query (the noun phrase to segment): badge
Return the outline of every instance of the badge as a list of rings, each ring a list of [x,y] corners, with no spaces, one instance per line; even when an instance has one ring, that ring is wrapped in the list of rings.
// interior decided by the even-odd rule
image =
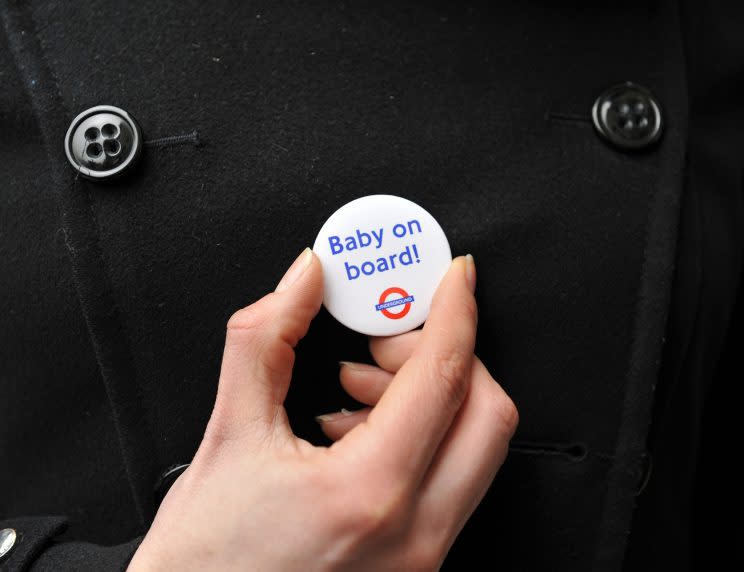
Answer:
[[[341,207],[323,225],[312,248],[322,265],[324,277],[324,306],[337,320],[351,329],[367,335],[386,336],[398,334],[414,329],[423,323],[428,315],[433,294],[449,267],[452,259],[449,244],[441,227],[425,209],[407,199],[390,195],[373,195],[357,199]]]

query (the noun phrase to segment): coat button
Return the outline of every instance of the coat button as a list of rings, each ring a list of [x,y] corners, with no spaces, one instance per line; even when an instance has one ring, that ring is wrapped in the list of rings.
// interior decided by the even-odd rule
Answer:
[[[86,178],[97,180],[106,180],[120,176],[134,166],[141,152],[143,144],[141,130],[133,117],[123,110],[116,107],[103,105],[91,108],[78,115],[72,122],[67,132],[65,140],[65,152],[70,163],[76,171]]]
[[[159,506],[166,495],[179,476],[189,467],[189,463],[184,464],[179,464],[171,466],[163,472],[155,486],[155,499],[158,506]]]
[[[661,110],[657,100],[646,88],[630,82],[612,87],[600,95],[595,102],[592,111],[592,116],[595,129],[608,142],[623,150],[639,150],[647,148],[654,144],[661,136],[663,125]]]
[[[11,528],[0,529],[0,560],[9,553],[14,546],[16,542],[17,535],[15,530]]]

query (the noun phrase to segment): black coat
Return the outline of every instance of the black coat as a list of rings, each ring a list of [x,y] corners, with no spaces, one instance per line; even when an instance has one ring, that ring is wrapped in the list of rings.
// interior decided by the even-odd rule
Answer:
[[[741,23],[720,8],[686,7],[672,1],[463,3],[459,2],[149,2],[136,7],[114,0],[91,3],[1,1],[0,41],[0,518],[22,536],[0,567],[42,569],[109,570],[124,568],[172,479],[162,475],[193,458],[214,402],[226,321],[232,312],[264,295],[333,211],[353,198],[383,192],[405,196],[427,208],[443,226],[455,253],[472,252],[478,264],[480,322],[476,352],[515,400],[522,420],[507,462],[444,565],[458,571],[473,556],[487,569],[586,571],[654,568],[685,571],[695,559],[696,505],[708,504],[694,481],[700,454],[708,440],[703,407],[726,335],[741,267],[742,51],[732,48]],[[287,406],[295,432],[314,442],[323,442],[313,415],[353,405],[337,383],[337,361],[368,359],[366,343],[322,312],[301,344]],[[111,184],[77,178],[63,152],[64,135],[74,115],[99,103],[119,106],[137,118],[148,141],[138,167]],[[630,80],[655,93],[664,115],[664,134],[655,145],[630,153],[607,144],[591,124],[591,106],[605,88]],[[725,448],[728,429],[714,427],[717,447]],[[696,473],[725,488],[730,481],[704,471]],[[158,144],[153,140],[194,132],[195,136]]]

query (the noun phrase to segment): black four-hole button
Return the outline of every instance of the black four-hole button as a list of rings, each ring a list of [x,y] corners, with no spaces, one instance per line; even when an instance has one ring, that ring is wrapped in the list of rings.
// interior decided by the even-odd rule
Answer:
[[[648,148],[658,141],[661,135],[663,127],[662,114],[658,100],[645,88],[629,81],[611,88],[600,95],[595,102],[592,111],[593,122],[596,130],[607,141],[617,147],[626,150],[640,150]]]

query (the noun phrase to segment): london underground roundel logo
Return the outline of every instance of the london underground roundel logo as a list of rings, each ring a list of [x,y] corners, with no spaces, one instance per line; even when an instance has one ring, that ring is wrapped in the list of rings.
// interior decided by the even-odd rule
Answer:
[[[374,308],[387,318],[394,320],[400,319],[406,316],[410,310],[411,305],[414,301],[414,296],[410,295],[403,289],[399,287],[390,287],[383,291],[379,298],[378,304]],[[393,312],[389,309],[398,307],[403,307],[400,311]],[[401,297],[389,298],[390,296],[396,294]]]

